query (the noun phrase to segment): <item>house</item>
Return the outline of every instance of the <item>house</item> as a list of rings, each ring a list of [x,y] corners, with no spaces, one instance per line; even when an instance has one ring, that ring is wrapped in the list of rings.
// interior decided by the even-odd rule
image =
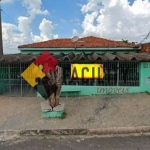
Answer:
[[[45,50],[47,50],[57,58],[59,62],[59,64],[63,69],[63,77],[62,96],[67,95],[89,95],[112,94],[137,93],[142,92],[150,92],[150,53],[145,52],[141,51],[142,47],[137,44],[120,41],[115,41],[98,37],[91,36],[82,38],[75,42],[68,38],[66,39],[55,39],[47,41],[28,44],[18,46],[19,51],[20,49],[21,54],[5,56],[0,56],[0,65],[3,66],[4,62],[8,62],[11,56],[11,62],[7,65],[12,66],[16,63],[15,67],[17,68],[18,72],[13,74],[19,74],[39,55]],[[105,75],[103,79],[71,79],[71,64],[76,64],[102,64],[104,69],[104,73]],[[28,86],[23,79],[18,79],[18,85],[21,86],[21,93],[22,97]],[[10,81],[14,81],[15,77],[11,77],[7,76],[7,85],[9,85],[9,93],[11,90],[10,85],[11,85]],[[39,84],[37,87],[43,89],[43,95],[44,93],[43,86]],[[11,71],[12,73],[11,68],[7,70],[8,75]]]
[[[143,52],[150,53],[150,43],[146,43],[142,44],[141,52]]]

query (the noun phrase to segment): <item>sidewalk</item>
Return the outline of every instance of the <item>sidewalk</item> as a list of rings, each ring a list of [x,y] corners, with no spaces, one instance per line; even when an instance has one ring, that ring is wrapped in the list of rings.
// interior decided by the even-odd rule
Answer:
[[[121,129],[122,128],[130,127],[129,129],[136,127],[148,127],[149,131],[150,123],[150,95],[146,94],[128,94],[124,95],[114,95],[87,97],[75,97],[61,98],[60,102],[65,103],[65,111],[67,114],[65,119],[60,119],[48,118],[50,119],[41,118],[41,111],[40,102],[45,99],[39,98],[34,98],[22,97],[24,98],[16,97],[8,97],[0,96],[0,131],[5,131],[10,130],[8,131],[19,130],[23,131],[26,130],[42,130],[75,129],[90,129],[94,132],[97,129],[106,129],[110,130],[113,128]]]

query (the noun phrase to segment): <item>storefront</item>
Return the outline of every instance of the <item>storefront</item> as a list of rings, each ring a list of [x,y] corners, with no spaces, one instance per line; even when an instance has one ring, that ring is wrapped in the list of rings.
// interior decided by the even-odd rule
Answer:
[[[1,82],[0,91],[1,94],[17,95],[13,92],[19,91],[18,96],[36,95],[36,94],[40,97],[41,95],[37,94],[20,76],[21,72],[30,64],[35,60],[37,56],[41,54],[45,50],[47,50],[57,58],[59,62],[59,66],[63,67],[63,83],[61,96],[66,96],[90,95],[113,94],[135,93],[146,92],[150,92],[150,53],[146,53],[144,52],[140,53],[141,47],[132,43],[133,44],[128,44],[121,42],[112,41],[104,39],[93,37],[87,37],[81,39],[82,42],[76,43],[76,47],[73,43],[72,44],[70,39],[62,39],[52,40],[45,42],[23,45],[18,47],[21,53],[22,54],[17,54],[2,56],[0,58],[0,78]],[[102,79],[71,79],[71,64],[103,64],[104,78]],[[37,87],[43,89],[43,95],[44,93],[44,89],[40,81]]]

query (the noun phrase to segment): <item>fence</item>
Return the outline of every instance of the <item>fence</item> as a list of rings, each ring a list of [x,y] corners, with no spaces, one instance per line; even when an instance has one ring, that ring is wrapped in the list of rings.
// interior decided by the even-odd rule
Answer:
[[[100,86],[139,86],[139,62],[96,62],[104,65],[104,72],[105,74],[104,79],[100,80],[83,79],[79,80],[73,80],[70,78],[71,68],[71,63],[66,62],[62,62],[59,64],[63,69],[63,85],[76,85],[93,86],[91,85]],[[20,76],[23,71],[32,63],[30,62],[24,62],[6,63],[2,62],[4,63],[0,63],[0,94],[2,95],[17,96],[26,96],[24,97],[31,96],[36,96],[36,92],[34,88],[33,88]],[[81,62],[79,63],[83,63],[85,62]]]
[[[67,62],[65,63],[61,63],[60,65],[63,69],[63,84],[66,85],[80,85],[93,86],[91,85],[100,86],[139,86],[139,62],[98,62],[96,63],[103,64],[104,68],[104,73],[105,75],[103,79],[102,80],[98,79],[85,79],[75,80],[70,78],[71,63],[67,63]],[[83,62],[81,63],[88,64],[84,62]]]
[[[24,79],[20,76],[23,71],[31,64],[29,63],[0,63],[0,93],[1,95],[18,96],[36,96],[36,92]]]

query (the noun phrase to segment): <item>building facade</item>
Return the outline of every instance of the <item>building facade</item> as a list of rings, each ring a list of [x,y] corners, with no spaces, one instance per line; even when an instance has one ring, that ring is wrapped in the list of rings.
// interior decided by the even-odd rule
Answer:
[[[24,70],[33,60],[45,50],[47,50],[57,58],[59,62],[59,64],[63,69],[63,83],[61,95],[63,96],[86,95],[91,95],[114,94],[135,93],[146,92],[150,92],[150,53],[146,52],[141,52],[142,48],[141,46],[133,43],[125,43],[121,41],[114,41],[101,38],[97,37],[86,37],[80,39],[74,43],[69,39],[58,39],[24,45],[19,46],[18,48],[22,54],[18,54],[11,56],[5,56],[0,57],[1,73],[2,71],[4,75],[4,70],[8,74],[12,72],[11,65],[15,64],[18,64],[18,67],[16,66],[18,73],[14,73],[14,76]],[[103,79],[71,79],[71,64],[103,64],[104,73],[105,75]],[[27,89],[27,84],[23,84],[24,80],[18,78],[18,85],[22,87],[20,87],[22,95],[25,93],[25,89]],[[10,80],[13,81],[12,77],[8,77],[11,75],[8,75],[5,80],[9,86],[7,87],[10,91]],[[45,93],[44,88],[39,81],[38,87],[43,91],[43,96]],[[5,82],[0,88],[0,89],[4,89]],[[9,61],[12,56],[11,63],[8,63],[7,58]],[[1,76],[1,80],[5,81],[4,80]],[[37,93],[37,96],[42,96]],[[7,67],[5,65],[7,61]],[[7,70],[1,68],[7,68]]]

